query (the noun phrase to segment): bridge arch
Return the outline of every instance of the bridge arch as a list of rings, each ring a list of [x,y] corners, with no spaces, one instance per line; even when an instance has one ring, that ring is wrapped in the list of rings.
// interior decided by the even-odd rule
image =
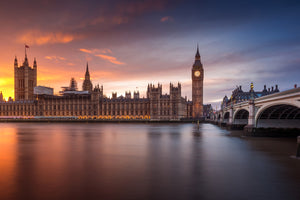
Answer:
[[[228,111],[224,113],[223,117],[223,121],[224,123],[228,123],[229,122],[229,118],[230,114]]]
[[[258,111],[255,116],[256,127],[258,128],[262,127],[267,128],[271,127],[274,128],[300,128],[300,106],[290,102],[277,102],[279,103],[275,103],[267,105],[262,106]]]
[[[215,114],[213,114],[213,120],[217,121],[215,120],[217,120],[217,115]]]
[[[233,115],[233,124],[247,125],[248,123],[249,113],[248,109],[241,108],[241,109],[236,110]]]

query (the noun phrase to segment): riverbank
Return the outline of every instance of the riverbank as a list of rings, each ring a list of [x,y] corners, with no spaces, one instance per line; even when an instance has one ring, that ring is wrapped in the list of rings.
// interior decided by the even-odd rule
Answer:
[[[198,123],[196,122],[202,123],[206,121],[204,120],[182,119],[180,120],[161,120],[141,119],[58,119],[60,118],[54,119],[55,118],[50,119],[46,118],[40,119],[34,119],[30,118],[32,119],[0,119],[0,123],[8,123],[25,122],[40,123],[38,122],[46,123],[44,122],[51,123],[100,123]]]
[[[232,131],[239,130],[243,132],[243,136],[262,137],[295,137],[300,136],[300,129],[298,128],[269,128],[271,127],[265,128],[260,128],[250,127],[250,128],[245,125],[239,124],[235,124],[229,125],[225,123],[220,123],[212,121],[207,121],[205,122],[210,123],[218,126],[225,129]]]

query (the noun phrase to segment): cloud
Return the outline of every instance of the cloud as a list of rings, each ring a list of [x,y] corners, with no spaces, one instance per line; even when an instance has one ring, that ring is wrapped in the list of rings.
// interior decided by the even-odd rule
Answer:
[[[99,55],[94,55],[101,58],[104,60],[106,60],[114,64],[121,65],[125,64],[125,63],[118,61],[117,58],[113,57],[114,56],[109,56],[101,54],[97,54]]]
[[[53,33],[43,32],[38,30],[34,30],[32,31],[28,31],[24,33],[18,37],[17,42],[21,43],[25,43],[39,45],[51,44],[62,43],[68,43],[73,41],[74,40],[82,38],[82,36],[59,32],[51,32]]]
[[[83,49],[79,49],[79,51],[87,53],[90,53],[91,55],[92,51],[91,50],[85,49],[81,48]]]
[[[62,61],[66,60],[66,58],[58,56],[45,56],[45,58],[49,60]]]
[[[164,16],[166,17],[162,17],[160,21],[162,22],[173,21],[174,19],[173,18],[169,16]]]
[[[92,50],[88,49],[81,48],[80,50],[79,48],[79,51],[90,54],[103,53],[110,53],[111,55],[112,51],[111,50],[107,48],[101,49],[90,49]]]
[[[110,62],[114,64],[121,65],[125,64],[125,63],[118,61],[116,57],[105,55],[106,53],[111,54],[112,52],[111,50],[107,48],[103,49],[86,49],[82,48],[78,50],[85,53],[91,54],[102,59]],[[102,54],[99,54],[100,53]]]

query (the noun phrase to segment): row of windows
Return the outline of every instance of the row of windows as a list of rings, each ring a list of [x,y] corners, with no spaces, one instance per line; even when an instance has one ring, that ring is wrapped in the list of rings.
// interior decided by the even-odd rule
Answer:
[[[0,111],[15,111],[22,110],[20,111],[25,110],[23,111],[30,110],[28,111],[33,110],[34,110],[34,106],[32,105],[0,105]]]
[[[0,116],[17,116],[21,115],[22,116],[39,115],[44,116],[42,115],[49,116],[68,116],[73,115],[71,116],[94,115],[98,115],[97,111],[64,111],[66,112],[60,111],[51,111],[39,112],[35,111],[23,112],[13,111],[15,112],[3,111],[5,112],[0,112]],[[131,115],[135,116],[142,115],[147,115],[149,114],[148,111],[132,111],[128,112],[120,111],[106,111],[102,112],[101,114],[101,112],[98,114],[107,115]]]

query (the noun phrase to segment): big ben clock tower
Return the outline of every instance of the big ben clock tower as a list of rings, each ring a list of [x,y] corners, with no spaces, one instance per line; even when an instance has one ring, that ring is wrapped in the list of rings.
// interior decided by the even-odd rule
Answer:
[[[192,116],[194,119],[198,119],[202,117],[203,115],[203,85],[204,73],[203,66],[201,62],[199,50],[198,45],[197,47],[197,51],[195,57],[195,61],[192,70],[192,100],[193,104],[192,111]]]

